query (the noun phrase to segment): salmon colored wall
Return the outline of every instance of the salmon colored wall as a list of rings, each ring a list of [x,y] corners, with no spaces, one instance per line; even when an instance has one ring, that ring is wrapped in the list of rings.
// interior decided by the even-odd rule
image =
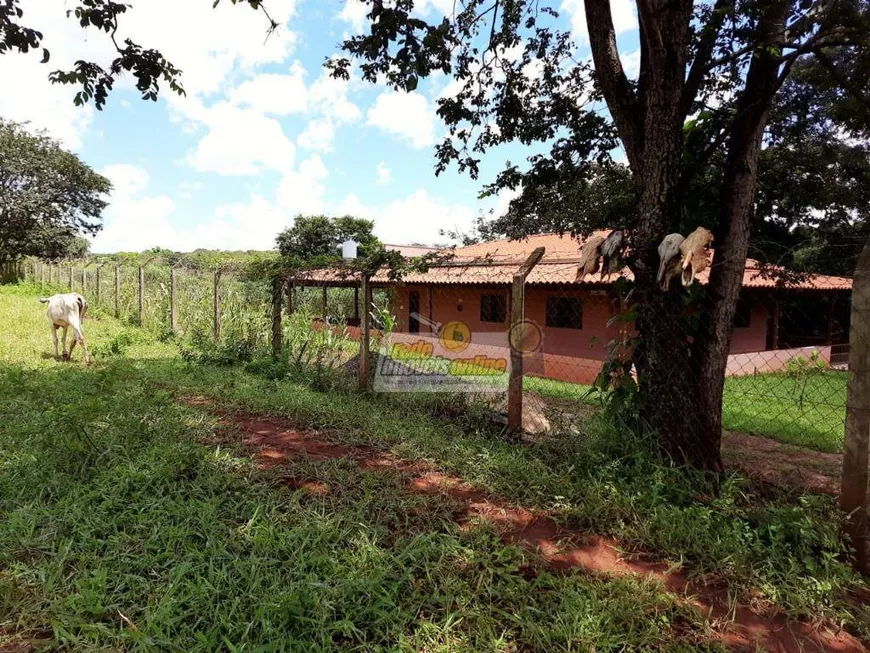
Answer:
[[[748,327],[734,328],[732,338],[730,354],[740,354],[752,352],[760,352],[766,350],[769,311],[760,303],[753,303],[751,308],[750,323]]]
[[[540,353],[527,356],[524,369],[527,374],[577,383],[590,384],[594,381],[607,355],[607,344],[619,335],[617,326],[606,327],[607,323],[617,310],[606,295],[587,290],[573,292],[583,303],[583,328],[579,330],[546,327],[546,301],[548,296],[572,296],[572,292],[532,287],[526,292],[526,317],[541,326],[543,339]],[[507,297],[507,289],[492,290],[478,287],[419,287],[421,313],[436,322],[463,321],[472,332],[472,344],[463,356],[481,353],[492,357],[507,356],[507,323],[495,324],[480,321],[480,294],[502,293]],[[768,311],[761,302],[750,298],[753,303],[749,327],[734,328],[731,350],[726,375],[731,376],[782,370],[792,356],[818,350],[827,361],[830,355],[830,348],[822,347],[788,350],[766,351],[768,323]],[[408,328],[409,287],[400,287],[396,290],[393,308],[397,321],[395,341],[413,343],[417,337],[403,334]],[[433,332],[426,324],[421,324],[420,337],[429,340]],[[358,338],[358,328],[349,328],[351,337]],[[431,339],[437,352],[442,353],[437,339]]]
[[[541,327],[543,335],[541,353],[528,357],[525,366],[526,373],[571,382],[589,384],[593,382],[607,356],[609,342],[618,336],[618,328],[606,326],[614,311],[607,296],[588,291],[570,291],[533,288],[526,291],[526,319],[533,321]],[[426,317],[432,316],[432,321],[443,324],[453,321],[461,321],[467,325],[472,334],[472,343],[489,350],[494,347],[507,347],[507,320],[502,323],[481,322],[480,317],[481,294],[502,294],[508,299],[508,288],[452,287],[401,287],[397,289],[393,308],[397,321],[396,331],[407,332],[408,320],[409,293],[413,290],[419,292],[421,313]],[[583,326],[581,330],[546,327],[546,301],[549,296],[567,297],[572,296],[580,297],[583,308]],[[420,334],[427,334],[431,332],[427,325],[421,323]]]

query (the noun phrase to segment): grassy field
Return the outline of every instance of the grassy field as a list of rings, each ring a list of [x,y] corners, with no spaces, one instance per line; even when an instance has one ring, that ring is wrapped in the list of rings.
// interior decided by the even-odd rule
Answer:
[[[751,375],[726,378],[723,407],[723,424],[726,429],[766,436],[784,442],[827,452],[839,452],[843,449],[847,372],[827,370],[800,378],[790,377],[784,373]],[[570,400],[589,405],[600,405],[599,397],[590,386],[532,377],[525,377],[524,388],[536,392],[545,398],[559,401]]]
[[[777,440],[822,451],[837,452],[842,451],[844,437],[847,372],[825,371],[802,378],[793,378],[783,373],[754,375],[726,378],[723,420],[726,428],[769,436]]]
[[[178,395],[205,394],[223,405],[287,416],[344,444],[373,446],[408,459],[422,459],[520,505],[549,510],[565,524],[618,538],[628,550],[642,550],[686,568],[690,573],[726,583],[736,596],[769,602],[798,617],[834,619],[861,633],[870,616],[845,601],[845,590],[862,585],[843,562],[837,510],[829,497],[775,494],[733,474],[716,489],[711,480],[659,465],[642,444],[614,435],[604,423],[589,424],[580,435],[529,445],[512,442],[455,406],[456,398],[361,396],[336,382],[327,389],[262,362],[244,368],[186,363],[172,344],[98,313],[85,324],[96,364],[60,363],[47,356],[51,337],[32,288],[0,286],[0,323],[6,325],[0,344],[0,646],[37,637],[47,649],[93,650],[263,651],[372,650],[457,651],[697,650],[708,645],[710,622],[652,581],[585,574],[521,574],[529,554],[500,542],[491,527],[458,528],[450,500],[407,493],[399,479],[336,460],[291,462],[291,473],[324,481],[331,491],[321,496],[278,484],[275,472],[260,470],[236,448],[214,443],[215,417],[177,401]]]

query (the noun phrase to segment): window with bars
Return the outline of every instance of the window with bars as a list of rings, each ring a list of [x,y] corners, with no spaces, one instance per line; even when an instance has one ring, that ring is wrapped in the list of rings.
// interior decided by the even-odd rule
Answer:
[[[505,295],[482,294],[480,308],[480,322],[504,323],[507,318],[507,300]]]
[[[546,326],[557,328],[582,329],[582,304],[579,298],[575,297],[548,297],[546,307]]]

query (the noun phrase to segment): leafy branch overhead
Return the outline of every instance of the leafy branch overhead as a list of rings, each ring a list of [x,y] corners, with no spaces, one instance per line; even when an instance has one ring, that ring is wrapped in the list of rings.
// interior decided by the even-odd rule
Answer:
[[[116,80],[124,74],[131,74],[142,99],[156,101],[163,82],[172,91],[181,95],[185,93],[181,83],[182,72],[158,50],[142,46],[129,38],[120,38],[121,20],[128,12],[134,13],[132,4],[115,2],[111,0],[79,0],[77,4],[66,12],[68,17],[76,20],[83,29],[94,29],[105,34],[117,54],[108,65],[86,60],[77,60],[72,70],[54,70],[48,76],[53,83],[74,85],[79,88],[74,97],[75,105],[83,105],[93,101],[98,110],[104,107]],[[50,50],[43,42],[44,34],[34,27],[28,26],[22,0],[0,0],[0,30],[2,37],[0,44],[0,55],[15,51],[25,53],[35,50],[42,50],[42,63],[50,62]],[[248,4],[252,9],[263,11],[267,17],[269,34],[279,26],[267,13],[260,0],[228,0],[233,4]],[[221,0],[214,0],[213,6],[220,4]]]

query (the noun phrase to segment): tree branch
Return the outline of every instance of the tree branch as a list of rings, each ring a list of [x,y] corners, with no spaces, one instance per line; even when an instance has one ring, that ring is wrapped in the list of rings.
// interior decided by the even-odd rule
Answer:
[[[831,58],[819,48],[813,53],[821,64],[830,72],[832,76],[841,87],[858,101],[866,113],[870,114],[870,98],[863,93],[839,70]]]
[[[633,169],[638,170],[641,164],[640,131],[641,127],[636,96],[626,76],[619,56],[609,0],[586,0],[585,9],[590,40],[590,44],[598,82],[625,147],[626,154]]]
[[[733,0],[717,0],[712,10],[710,19],[701,36],[696,52],[681,98],[681,108],[684,116],[688,115],[706,72],[710,69],[709,65],[715,44],[724,23],[726,7],[733,6]]]

